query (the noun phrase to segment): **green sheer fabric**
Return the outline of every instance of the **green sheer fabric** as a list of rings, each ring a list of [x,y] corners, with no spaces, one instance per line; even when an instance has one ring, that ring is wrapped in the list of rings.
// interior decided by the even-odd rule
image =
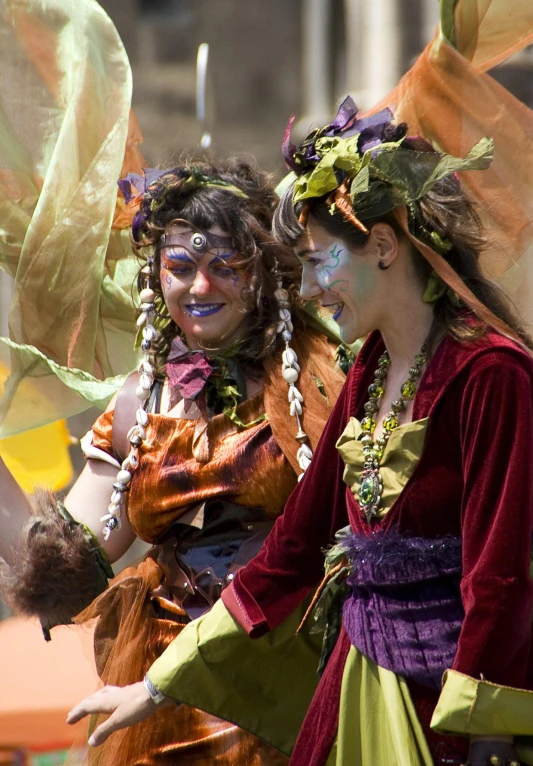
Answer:
[[[112,228],[117,202],[117,185],[127,148],[131,93],[131,73],[125,51],[111,20],[94,0],[46,0],[2,0],[0,16],[0,265],[13,279],[13,297],[9,312],[10,339],[0,338],[0,363],[10,372],[0,404],[0,438],[69,415],[93,405],[103,406],[137,362],[134,351],[135,315],[131,292],[137,266],[129,244],[128,231]]]

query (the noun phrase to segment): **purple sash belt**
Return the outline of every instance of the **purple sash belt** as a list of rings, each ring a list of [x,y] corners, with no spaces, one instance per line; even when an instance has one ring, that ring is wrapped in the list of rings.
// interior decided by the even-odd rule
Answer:
[[[456,651],[458,638],[464,614],[459,587],[461,576],[461,539],[456,537],[434,538],[406,537],[393,532],[382,532],[370,536],[350,535],[342,542],[353,568],[347,580],[350,591],[343,606],[343,622],[351,643],[379,665],[409,679],[440,691],[443,672],[452,665]]]

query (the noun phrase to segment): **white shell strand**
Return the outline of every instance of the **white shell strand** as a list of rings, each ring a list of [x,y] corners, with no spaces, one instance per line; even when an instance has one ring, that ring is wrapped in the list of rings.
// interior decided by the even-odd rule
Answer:
[[[277,288],[274,294],[279,304],[279,321],[276,328],[285,343],[285,348],[282,354],[282,376],[289,386],[288,391],[288,398],[290,415],[296,418],[298,429],[296,439],[301,445],[297,453],[297,459],[302,472],[298,478],[300,481],[311,461],[313,453],[308,443],[308,437],[302,429],[300,418],[303,410],[304,397],[296,386],[300,371],[296,352],[290,346],[293,329],[293,325],[289,308],[289,292],[282,287],[282,281],[280,276],[276,274]]]
[[[146,266],[142,268],[142,272],[146,283],[144,288],[140,291],[141,311],[137,320],[137,327],[142,329],[144,356],[138,367],[139,379],[139,384],[136,388],[136,395],[140,402],[140,406],[136,412],[136,423],[128,432],[127,437],[131,445],[130,453],[123,461],[115,482],[108,511],[100,520],[104,523],[103,534],[104,540],[108,540],[112,531],[121,529],[121,514],[126,504],[126,493],[129,488],[134,472],[139,465],[138,450],[139,445],[146,437],[146,428],[149,423],[149,416],[145,409],[146,403],[150,395],[154,380],[152,358],[149,352],[152,341],[156,339],[158,333],[153,325],[155,294],[151,287],[152,266],[153,262],[150,258]]]

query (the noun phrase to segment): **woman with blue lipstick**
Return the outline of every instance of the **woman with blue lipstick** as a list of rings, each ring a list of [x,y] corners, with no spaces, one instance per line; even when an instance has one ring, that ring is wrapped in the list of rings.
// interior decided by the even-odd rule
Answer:
[[[88,465],[63,503],[45,494],[33,510],[1,463],[3,498],[19,522],[3,529],[0,550],[12,569],[4,580],[4,594],[16,610],[39,615],[46,635],[54,625],[96,619],[95,652],[98,670],[105,685],[122,685],[141,681],[152,663],[191,620],[208,612],[245,563],[257,553],[301,473],[305,470],[344,380],[330,343],[304,325],[296,289],[299,267],[290,249],[277,243],[269,232],[277,198],[266,176],[248,164],[239,161],[217,165],[199,164],[129,176],[119,184],[133,211],[132,243],[142,267],[138,277],[141,306],[137,324],[143,357],[138,368],[83,442]],[[118,766],[203,765],[284,766],[287,756],[241,728],[187,705],[160,710],[154,719],[110,738],[104,748],[90,751],[89,763]],[[153,545],[146,559],[113,579],[109,564],[124,554],[137,536]],[[222,692],[231,696],[231,683]]]

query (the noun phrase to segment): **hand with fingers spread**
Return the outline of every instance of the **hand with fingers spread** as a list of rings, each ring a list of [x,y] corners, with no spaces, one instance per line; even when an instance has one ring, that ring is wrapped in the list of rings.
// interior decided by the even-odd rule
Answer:
[[[159,708],[175,704],[172,699],[166,698],[157,704],[142,681],[125,687],[107,686],[86,698],[69,712],[67,718],[67,723],[73,724],[90,714],[110,714],[108,719],[98,726],[88,740],[88,744],[92,747],[100,745],[115,731],[136,724],[152,715]]]

